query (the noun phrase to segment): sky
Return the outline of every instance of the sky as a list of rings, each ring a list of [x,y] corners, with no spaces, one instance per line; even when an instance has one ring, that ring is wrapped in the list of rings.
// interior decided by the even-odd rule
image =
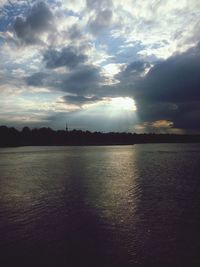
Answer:
[[[50,127],[54,129],[65,129],[66,122],[70,130],[75,129],[106,132],[111,131],[145,133],[151,132],[158,133],[200,133],[200,0],[194,0],[98,0],[52,0],[44,1],[22,0],[0,0],[0,125],[13,126],[20,129],[25,126],[33,127]]]

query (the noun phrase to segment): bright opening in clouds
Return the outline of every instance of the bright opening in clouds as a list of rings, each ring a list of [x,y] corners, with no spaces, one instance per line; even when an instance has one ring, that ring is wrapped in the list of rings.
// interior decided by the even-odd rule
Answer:
[[[67,121],[71,128],[108,131],[163,132],[181,133],[186,132],[200,132],[200,33],[200,0],[185,1],[163,0],[126,1],[122,2],[118,0],[71,0],[67,1],[55,0],[41,1],[5,0],[0,2],[0,124],[19,127],[26,125],[30,127],[42,126],[63,129]]]
[[[134,100],[129,97],[117,97],[112,99],[110,104],[112,105],[114,110],[119,110],[124,111],[122,110],[131,111],[136,111],[136,108]]]

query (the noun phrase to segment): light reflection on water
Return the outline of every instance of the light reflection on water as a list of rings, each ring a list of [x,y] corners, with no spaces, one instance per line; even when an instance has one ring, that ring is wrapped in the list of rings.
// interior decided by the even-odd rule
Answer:
[[[0,240],[2,266],[127,266],[200,266],[200,259],[198,255],[200,247],[199,218],[200,189],[199,185],[200,171],[200,145],[160,145],[111,146],[103,147],[29,147],[0,149]]]

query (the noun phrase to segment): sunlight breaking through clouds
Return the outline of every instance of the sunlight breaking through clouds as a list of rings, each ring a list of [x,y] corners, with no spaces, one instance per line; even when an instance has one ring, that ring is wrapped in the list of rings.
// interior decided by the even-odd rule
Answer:
[[[199,132],[200,107],[199,81],[200,55],[200,37],[199,33],[200,23],[200,0],[180,1],[169,0],[165,1],[152,0],[136,1],[128,0],[124,2],[117,0],[86,0],[76,1],[49,0],[45,1],[3,0],[0,4],[0,99],[9,103],[13,111],[18,111],[16,107],[20,106],[21,117],[27,113],[29,118],[33,109],[37,114],[37,122],[41,114],[41,122],[46,117],[44,126],[61,127],[64,120],[79,116],[76,124],[78,128],[98,129],[101,123],[111,116],[116,118],[116,129],[137,130],[137,125],[148,131],[155,121],[156,128],[171,131],[177,129],[187,132]],[[1,119],[0,124],[8,122],[6,118],[11,118],[7,104],[0,107]],[[132,124],[125,129],[125,121],[129,116],[133,116]],[[97,116],[92,125],[85,123],[91,119],[91,112]],[[20,102],[23,97],[25,102],[31,101],[33,108],[28,107]],[[170,127],[163,127],[162,122],[171,121]],[[45,115],[41,111],[43,105],[46,111]],[[38,103],[35,99],[42,99]],[[85,119],[81,121],[83,115]],[[20,120],[18,116],[18,126]]]
[[[131,111],[136,111],[136,107],[135,102],[132,98],[128,97],[116,97],[118,98],[113,98],[111,99],[111,103],[110,103],[114,110]]]

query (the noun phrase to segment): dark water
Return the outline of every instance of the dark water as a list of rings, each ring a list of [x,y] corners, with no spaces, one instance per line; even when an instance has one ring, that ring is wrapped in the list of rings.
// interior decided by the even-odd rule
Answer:
[[[190,267],[200,266],[200,144],[156,144],[154,145],[145,145],[102,147],[29,147],[0,149],[0,266],[64,266],[68,267],[75,266],[96,267],[163,266]]]

